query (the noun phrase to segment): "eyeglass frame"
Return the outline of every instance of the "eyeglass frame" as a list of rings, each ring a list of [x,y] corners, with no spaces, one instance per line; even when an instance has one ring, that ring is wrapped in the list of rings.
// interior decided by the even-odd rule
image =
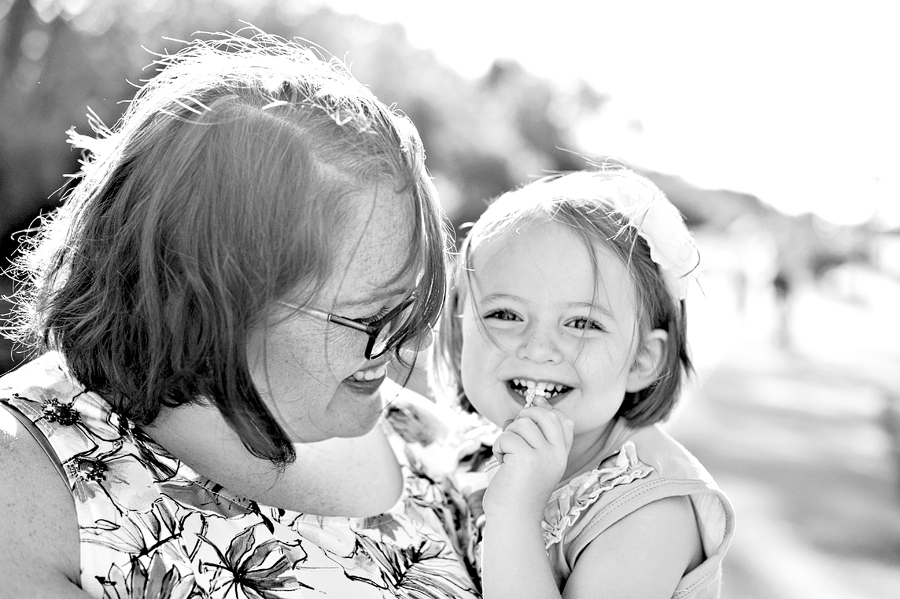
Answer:
[[[345,317],[320,309],[309,307],[299,306],[281,301],[277,303],[281,305],[305,313],[323,318],[328,321],[369,335],[364,355],[367,360],[379,358],[404,342],[409,335],[400,336],[395,340],[393,335],[386,341],[384,350],[377,354],[373,355],[372,351],[379,334],[387,326],[416,300],[418,294],[414,292],[383,316],[368,324],[356,319]]]

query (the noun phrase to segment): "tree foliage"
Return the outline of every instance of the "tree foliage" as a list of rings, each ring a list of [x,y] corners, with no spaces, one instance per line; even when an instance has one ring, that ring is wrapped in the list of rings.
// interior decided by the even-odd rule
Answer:
[[[411,46],[401,25],[380,25],[352,15],[340,14],[315,2],[225,0],[0,0],[0,81],[0,193],[0,250],[7,256],[15,246],[11,233],[28,225],[37,213],[57,206],[66,174],[77,170],[77,157],[65,144],[65,132],[70,126],[86,132],[88,110],[94,111],[108,126],[118,119],[139,82],[153,76],[152,53],[177,50],[180,41],[213,31],[235,31],[250,23],[273,35],[304,38],[350,63],[352,72],[385,102],[406,111],[420,129],[428,154],[428,167],[432,171],[454,224],[476,217],[488,199],[538,174],[573,167],[573,156],[558,149],[567,147],[566,131],[548,118],[548,109],[558,93],[547,83],[511,63],[498,64],[484,81],[469,81],[437,61],[431,52]]]

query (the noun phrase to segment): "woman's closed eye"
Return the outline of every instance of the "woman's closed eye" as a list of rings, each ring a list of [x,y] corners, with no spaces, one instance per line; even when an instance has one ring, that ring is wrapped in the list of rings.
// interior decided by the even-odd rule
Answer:
[[[411,310],[415,299],[415,292],[401,301],[383,306],[377,313],[367,317],[357,319],[357,322],[367,325],[375,324],[386,318],[395,319],[406,312],[407,313]]]
[[[392,308],[389,306],[385,306],[375,314],[367,317],[357,319],[357,321],[363,324],[368,325],[378,321],[390,312]]]

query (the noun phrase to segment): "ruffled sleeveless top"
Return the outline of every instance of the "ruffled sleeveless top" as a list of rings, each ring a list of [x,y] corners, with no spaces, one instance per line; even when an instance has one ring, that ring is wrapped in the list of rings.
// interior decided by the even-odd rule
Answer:
[[[0,401],[26,424],[56,464],[73,495],[81,538],[81,587],[93,597],[180,599],[242,597],[269,599],[310,597],[373,598],[398,597],[456,599],[478,597],[452,534],[453,514],[436,474],[428,471],[413,449],[427,444],[427,417],[414,414],[425,402],[404,403],[405,394],[396,387],[386,429],[405,478],[402,493],[395,505],[382,515],[364,518],[325,517],[288,511],[242,498],[191,470],[114,410],[101,396],[86,391],[66,374],[61,357],[51,352],[0,379]],[[407,443],[390,425],[392,413],[400,424],[404,437],[416,437],[416,443]]]
[[[572,571],[583,549],[611,525],[651,502],[674,496],[687,496],[693,504],[705,559],[694,569],[684,574],[673,596],[678,599],[695,599],[720,597],[722,561],[733,537],[734,513],[731,503],[700,463],[682,446],[656,426],[633,429],[621,420],[614,427],[607,442],[599,453],[598,466],[563,482],[552,494],[545,509],[542,525],[543,539],[557,584],[561,587]],[[456,434],[459,440],[458,462],[452,479],[454,489],[464,506],[464,518],[457,524],[472,577],[480,584],[481,570],[480,549],[484,518],[481,502],[492,472],[485,471],[492,443],[500,431],[491,425],[481,423]]]

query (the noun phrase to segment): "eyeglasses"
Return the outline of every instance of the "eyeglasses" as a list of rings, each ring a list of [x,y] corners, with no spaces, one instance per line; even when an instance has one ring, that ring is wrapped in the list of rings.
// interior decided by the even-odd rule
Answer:
[[[383,316],[371,322],[363,322],[362,320],[343,317],[329,312],[313,308],[297,306],[284,302],[278,302],[283,306],[325,319],[327,321],[359,331],[368,335],[368,341],[364,355],[368,361],[382,356],[405,341],[409,337],[410,329],[408,325],[411,307],[418,294],[414,293]],[[400,326],[392,326],[397,322]]]

